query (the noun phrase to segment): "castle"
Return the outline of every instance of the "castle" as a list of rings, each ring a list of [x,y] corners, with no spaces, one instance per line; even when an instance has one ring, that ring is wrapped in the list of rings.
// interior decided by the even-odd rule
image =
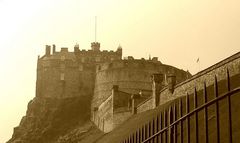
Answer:
[[[100,51],[100,43],[94,41],[91,45],[91,50],[80,50],[78,45],[74,45],[74,52],[69,52],[67,48],[63,48],[59,51],[56,51],[56,45],[51,46],[46,45],[45,55],[38,57],[37,66],[36,97],[29,102],[26,114],[22,119],[18,127],[14,127],[14,132],[12,137],[7,143],[62,143],[77,142],[86,143],[95,142],[100,143],[125,142],[145,142],[149,141],[154,142],[171,142],[178,139],[184,142],[216,142],[220,140],[231,142],[232,139],[238,142],[240,125],[239,115],[240,111],[239,101],[240,89],[240,52],[237,53],[203,70],[192,76],[188,71],[184,71],[169,65],[164,64],[159,61],[157,57],[146,59],[135,59],[131,56],[122,59],[122,48],[118,47],[116,51]]]
[[[167,97],[161,99],[157,96],[162,88],[163,87],[168,87],[169,92],[173,92],[173,87],[177,84],[191,77],[191,73],[179,69],[172,66],[166,65],[160,62],[157,57],[146,59],[135,59],[130,56],[126,58],[122,59],[122,47],[119,46],[116,51],[112,51],[100,50],[100,43],[94,41],[91,45],[91,50],[80,50],[78,45],[74,45],[74,52],[69,52],[67,48],[63,48],[59,51],[56,51],[56,45],[51,46],[46,45],[45,55],[38,57],[37,68],[36,97],[55,98],[67,98],[74,97],[91,98],[91,119],[99,129],[105,132],[109,132],[131,116],[133,114],[154,108],[165,101]],[[87,97],[88,95],[92,95],[92,97]]]

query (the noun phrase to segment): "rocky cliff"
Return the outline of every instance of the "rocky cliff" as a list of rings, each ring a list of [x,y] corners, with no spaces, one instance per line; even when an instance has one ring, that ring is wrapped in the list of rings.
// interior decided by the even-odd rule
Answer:
[[[92,142],[102,135],[103,133],[94,126],[90,121],[90,95],[84,95],[86,96],[67,98],[62,99],[50,98],[44,98],[36,97],[28,103],[28,107],[26,115],[22,119],[18,127],[14,128],[14,132],[12,138],[6,143],[73,143]]]

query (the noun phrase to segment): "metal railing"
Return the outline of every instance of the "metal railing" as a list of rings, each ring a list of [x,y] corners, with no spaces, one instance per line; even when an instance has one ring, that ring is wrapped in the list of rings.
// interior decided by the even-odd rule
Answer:
[[[227,69],[226,76],[226,81],[227,91],[225,94],[219,95],[217,78],[215,75],[214,82],[214,98],[208,101],[207,95],[208,96],[206,84],[204,81],[203,86],[202,104],[198,105],[199,102],[198,99],[200,96],[195,88],[193,96],[193,108],[190,112],[190,103],[189,101],[190,95],[187,94],[185,98],[185,107],[183,107],[183,98],[179,98],[178,103],[174,102],[175,103],[168,108],[163,111],[151,121],[139,128],[133,133],[122,141],[122,143],[179,143],[191,143],[189,142],[199,143],[199,116],[199,111],[203,112],[204,117],[202,122],[203,122],[204,127],[201,126],[201,129],[204,129],[204,136],[201,136],[201,142],[210,143],[209,136],[209,109],[208,111],[209,106],[215,106],[214,113],[215,120],[214,124],[216,130],[214,137],[214,142],[220,143],[220,139],[219,104],[223,99],[226,100],[227,106],[223,106],[228,113],[227,118],[228,116],[227,123],[228,132],[227,135],[228,141],[226,142],[232,143],[232,124],[231,95],[238,95],[235,93],[240,93],[240,87],[230,90],[230,81],[229,72]],[[193,136],[190,140],[190,133]],[[183,108],[185,111],[183,115]],[[191,128],[192,125],[195,128]],[[189,123],[191,119],[191,124]]]

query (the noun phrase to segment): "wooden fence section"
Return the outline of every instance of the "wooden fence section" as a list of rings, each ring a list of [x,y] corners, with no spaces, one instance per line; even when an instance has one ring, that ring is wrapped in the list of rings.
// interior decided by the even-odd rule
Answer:
[[[230,79],[228,69],[226,75],[226,82],[227,92],[223,94],[219,95],[219,88],[216,75],[215,77],[214,88],[214,97],[209,101],[208,94],[205,82],[203,91],[201,95],[195,90],[193,95],[187,95],[183,98],[179,98],[178,102],[176,102],[171,106],[167,109],[160,113],[150,121],[146,124],[138,128],[135,132],[131,134],[120,143],[191,143],[200,143],[204,142],[207,143],[214,142],[218,143],[223,142],[233,142],[233,136],[232,111],[232,107],[231,98],[240,95],[240,87],[233,89],[230,88]],[[224,113],[224,117],[220,114]],[[239,108],[234,110],[240,110]],[[221,123],[219,122],[221,117]],[[192,99],[190,103],[190,98]]]

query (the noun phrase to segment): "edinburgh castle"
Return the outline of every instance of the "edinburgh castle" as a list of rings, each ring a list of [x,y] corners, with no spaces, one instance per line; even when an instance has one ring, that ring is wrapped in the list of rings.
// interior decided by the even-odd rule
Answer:
[[[219,95],[238,87],[240,76],[240,52],[192,76],[189,72],[163,63],[156,57],[145,59],[135,59],[131,55],[122,59],[122,46],[117,47],[115,51],[111,51],[101,50],[99,42],[92,42],[90,50],[80,50],[79,45],[75,45],[73,52],[68,51],[68,48],[61,48],[59,52],[55,45],[50,46],[46,44],[44,56],[38,57],[37,66],[36,96],[33,100],[29,102],[27,113],[22,119],[19,126],[15,128],[13,136],[8,143],[80,143],[103,142],[125,142],[138,143],[150,140],[153,142],[164,142],[162,141],[175,142],[180,141],[182,137],[184,141],[196,140],[191,133],[188,139],[188,135],[182,135],[180,129],[199,134],[200,127],[195,126],[187,129],[180,124],[173,124],[184,115],[182,114],[187,114],[206,102],[202,96],[205,90],[209,92],[208,101],[212,100],[214,95],[211,91],[215,89]],[[208,117],[209,122],[212,122],[210,117],[222,124],[224,119],[218,119],[218,115],[215,116],[215,108],[209,108]],[[216,107],[216,113],[225,113],[222,108]],[[235,133],[232,138],[236,138],[239,134],[239,128],[236,128]],[[196,119],[196,123],[205,123],[203,118]],[[225,88],[226,82],[230,85],[229,90]],[[181,109],[188,110],[186,113],[179,112]],[[214,130],[209,125],[209,133]],[[225,137],[225,132],[221,130],[221,135]],[[233,100],[232,104],[236,104],[234,108],[239,106]],[[186,101],[182,102],[184,97],[188,97]],[[169,128],[161,131],[162,127]],[[189,119],[189,122],[193,123],[193,119]],[[204,115],[199,113],[199,116],[204,117]],[[201,134],[204,140],[205,135]],[[232,119],[236,119],[233,115]],[[163,136],[161,132],[165,133]]]

